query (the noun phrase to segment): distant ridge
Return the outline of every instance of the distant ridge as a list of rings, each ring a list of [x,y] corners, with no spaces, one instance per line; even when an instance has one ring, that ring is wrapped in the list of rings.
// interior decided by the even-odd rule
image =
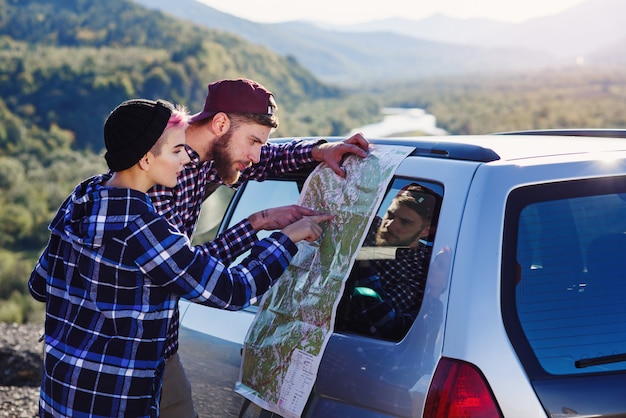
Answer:
[[[588,57],[587,63],[608,64],[615,63],[616,59],[603,53],[598,53],[626,38],[626,0],[589,0],[556,15],[530,20],[516,24],[483,19],[458,19],[439,14],[420,20],[396,19],[381,20],[355,25],[330,25],[322,23],[290,22],[271,24],[256,23],[221,12],[195,0],[134,0],[146,6],[158,9],[205,26],[226,31],[267,47],[280,54],[294,57],[315,75],[324,81],[345,84],[357,84],[361,82],[392,81],[447,75],[540,69],[548,67],[575,65],[579,56]]]
[[[403,18],[386,19],[352,25],[327,27],[328,29],[359,32],[378,31],[391,32],[426,40],[464,45],[484,46],[482,39],[497,31],[503,30],[512,24],[486,19],[457,19],[439,13],[417,21]]]
[[[361,32],[325,29],[316,24],[304,22],[290,22],[271,24],[257,23],[220,12],[195,0],[179,0],[175,3],[168,0],[134,0],[147,7],[157,9],[210,28],[223,30],[239,36],[251,42],[262,45],[282,55],[292,56],[317,77],[327,82],[353,84],[402,80],[437,76],[537,69],[553,63],[553,58],[549,53],[522,48],[475,46],[462,45],[440,40],[421,39],[381,28],[375,31]]]
[[[560,13],[545,17],[529,19],[520,23],[511,23],[479,18],[469,19],[454,18],[441,14],[436,14],[420,20],[400,19],[386,19],[351,25],[330,25],[319,23],[320,27],[329,30],[357,32],[381,31],[400,34],[426,40],[483,47],[495,47],[522,48],[545,52],[557,57],[569,57],[592,54],[626,37],[626,0],[588,0]]]

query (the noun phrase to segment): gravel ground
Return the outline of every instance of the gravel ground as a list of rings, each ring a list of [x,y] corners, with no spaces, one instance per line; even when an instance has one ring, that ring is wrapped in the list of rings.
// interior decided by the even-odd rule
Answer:
[[[239,352],[234,355],[230,347],[217,340],[211,340],[212,351],[206,351],[207,337],[185,329],[181,329],[182,340],[179,352],[192,386],[195,407],[201,418],[214,418],[237,417],[243,401],[233,390],[234,383],[238,376],[240,360]],[[33,324],[22,325],[0,323],[0,418],[28,418],[37,417],[38,410],[39,388],[42,374],[43,352],[43,343],[38,341],[43,331],[43,325]]]
[[[43,325],[35,324],[20,325],[14,324],[0,323],[0,417],[23,418],[36,417],[38,409],[39,388],[42,372],[42,355],[43,343],[38,341],[43,329]]]

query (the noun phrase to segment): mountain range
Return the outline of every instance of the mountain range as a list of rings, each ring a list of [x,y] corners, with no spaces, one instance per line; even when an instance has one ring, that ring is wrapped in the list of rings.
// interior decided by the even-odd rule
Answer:
[[[353,84],[403,80],[437,76],[560,68],[584,63],[588,65],[625,64],[626,46],[626,3],[622,0],[588,0],[561,13],[517,23],[509,23],[483,19],[458,19],[439,14],[420,20],[396,19],[379,20],[357,25],[330,25],[322,23],[299,21],[267,24],[255,22],[224,13],[196,0],[133,0],[140,4],[207,27],[235,34],[250,42],[264,46],[279,54],[293,57],[322,81],[344,84]]]

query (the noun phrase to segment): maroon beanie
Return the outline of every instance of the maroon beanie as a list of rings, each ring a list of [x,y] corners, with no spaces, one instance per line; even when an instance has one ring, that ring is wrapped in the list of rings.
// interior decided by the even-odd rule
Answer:
[[[273,114],[273,109],[272,105],[274,101],[272,93],[263,86],[256,82],[246,79],[226,79],[212,83],[208,85],[208,91],[203,111],[192,116],[191,121],[197,121],[211,117],[220,112],[228,113],[259,114]]]

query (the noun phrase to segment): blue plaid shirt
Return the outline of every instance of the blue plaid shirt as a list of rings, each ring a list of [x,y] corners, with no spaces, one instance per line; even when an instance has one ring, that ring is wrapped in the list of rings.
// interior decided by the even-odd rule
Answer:
[[[148,193],[158,213],[174,226],[191,238],[195,229],[203,201],[208,197],[207,186],[212,183],[224,184],[214,168],[212,161],[200,163],[199,154],[187,147],[191,162],[186,167],[179,178],[177,186],[172,189],[161,186],[157,186]],[[261,181],[272,175],[277,175],[313,166],[318,163],[313,159],[311,152],[312,148],[325,140],[306,141],[295,140],[284,144],[269,144],[261,147],[260,162],[243,171],[238,182],[231,186],[236,189],[248,180]],[[217,257],[225,264],[229,264],[238,256],[248,250],[258,239],[249,221],[245,219],[220,235],[213,241],[205,244],[203,248],[206,253]],[[168,332],[166,359],[172,356],[178,349],[179,312],[176,305],[174,319]]]
[[[261,296],[283,272],[298,249],[285,234],[277,232],[253,245],[251,254],[240,265],[230,268],[210,255],[207,247],[192,247],[188,237],[157,214],[148,196],[138,191],[105,187],[102,183],[109,174],[83,181],[64,202],[50,225],[50,239],[29,279],[29,291],[38,300],[46,303],[45,339],[46,353],[40,400],[40,416],[103,417],[123,416],[144,417],[158,415],[167,339],[179,297],[218,308],[236,310],[246,307],[251,298]]]

